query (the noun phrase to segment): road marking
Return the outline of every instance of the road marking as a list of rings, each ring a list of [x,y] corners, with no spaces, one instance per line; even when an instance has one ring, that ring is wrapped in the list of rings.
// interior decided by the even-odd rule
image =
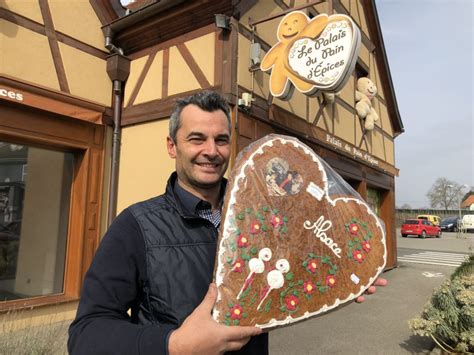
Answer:
[[[427,272],[423,272],[422,275],[429,278],[439,277],[443,277],[444,275],[441,273],[435,273]]]
[[[460,265],[463,261],[467,260],[469,256],[465,254],[448,253],[434,252],[419,252],[421,253],[408,254],[403,256],[397,257],[398,261],[401,261],[409,263],[415,263],[432,265],[436,265],[456,267]]]

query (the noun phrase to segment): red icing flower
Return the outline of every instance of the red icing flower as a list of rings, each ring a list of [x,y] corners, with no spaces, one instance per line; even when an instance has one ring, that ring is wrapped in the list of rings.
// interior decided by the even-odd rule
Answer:
[[[245,262],[240,258],[238,259],[237,259],[233,265],[233,271],[241,273],[242,272],[245,265]]]
[[[314,273],[316,272],[318,267],[318,263],[316,259],[310,259],[306,268],[311,272]]]
[[[350,234],[355,235],[359,232],[359,226],[355,223],[351,223],[349,226],[349,230]]]
[[[243,312],[243,308],[239,305],[237,304],[233,306],[230,311],[231,316],[230,316],[233,320],[235,319],[240,320],[242,317]]]
[[[303,287],[304,293],[309,294],[310,294],[314,291],[315,287],[315,285],[310,281],[306,281],[305,283],[304,281]]]
[[[273,215],[271,219],[271,224],[272,224],[274,228],[276,228],[282,225],[283,225],[283,220],[281,216],[279,215]]]
[[[361,264],[365,257],[361,252],[362,251],[356,250],[353,253],[353,259],[359,262],[359,264],[360,262]]]
[[[290,295],[285,298],[285,303],[287,310],[291,311],[295,310],[299,303],[299,299],[295,296],[294,295]]]
[[[367,241],[363,241],[362,244],[362,246],[363,250],[367,252],[367,253],[370,252],[371,248],[371,244]]]
[[[245,235],[241,234],[240,234],[237,240],[237,244],[239,248],[247,247],[249,243],[248,239]]]
[[[336,283],[336,280],[334,276],[332,275],[328,275],[326,279],[326,285],[330,287],[334,287]]]
[[[257,221],[253,221],[251,224],[250,228],[250,232],[253,234],[256,234],[260,232],[261,228],[261,226],[259,222]]]

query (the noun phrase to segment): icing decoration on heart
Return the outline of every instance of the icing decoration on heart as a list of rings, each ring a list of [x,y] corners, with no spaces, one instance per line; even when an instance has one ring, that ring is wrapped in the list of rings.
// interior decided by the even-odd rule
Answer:
[[[229,325],[254,325],[265,328],[296,322],[332,309],[361,295],[383,270],[386,260],[385,230],[382,223],[366,203],[322,160],[307,146],[294,138],[280,135],[270,135],[252,144],[238,156],[230,178],[224,201],[224,210],[218,246],[215,275],[215,281],[218,287],[218,299],[212,315],[219,322]]]
[[[295,11],[286,15],[281,21],[277,30],[278,42],[270,49],[262,60],[260,67],[263,72],[271,70],[270,83],[270,90],[272,95],[283,100],[290,100],[295,86],[300,92],[310,96],[317,94],[319,90],[333,92],[340,91],[352,74],[357,60],[361,39],[360,31],[350,17],[339,14],[331,15],[321,14],[310,20],[304,12]]]

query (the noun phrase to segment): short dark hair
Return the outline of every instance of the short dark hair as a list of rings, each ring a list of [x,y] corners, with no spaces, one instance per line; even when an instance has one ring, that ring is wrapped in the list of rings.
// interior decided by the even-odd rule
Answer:
[[[192,104],[207,112],[213,112],[221,109],[225,114],[228,121],[229,128],[229,132],[231,132],[231,128],[230,107],[226,98],[225,98],[216,92],[209,90],[204,90],[184,98],[176,100],[175,107],[170,117],[169,126],[169,135],[175,144],[177,132],[181,125],[181,120],[180,116],[183,109],[187,106]]]

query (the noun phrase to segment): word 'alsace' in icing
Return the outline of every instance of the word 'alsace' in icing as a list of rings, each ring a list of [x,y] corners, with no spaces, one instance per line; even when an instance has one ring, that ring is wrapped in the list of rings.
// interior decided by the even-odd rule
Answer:
[[[305,220],[303,227],[308,230],[314,229],[313,233],[316,237],[320,239],[321,242],[328,246],[335,255],[339,258],[341,258],[340,254],[341,250],[337,244],[333,240],[324,233],[332,227],[332,222],[324,219],[324,216],[320,216],[317,221],[312,224],[309,220]]]

